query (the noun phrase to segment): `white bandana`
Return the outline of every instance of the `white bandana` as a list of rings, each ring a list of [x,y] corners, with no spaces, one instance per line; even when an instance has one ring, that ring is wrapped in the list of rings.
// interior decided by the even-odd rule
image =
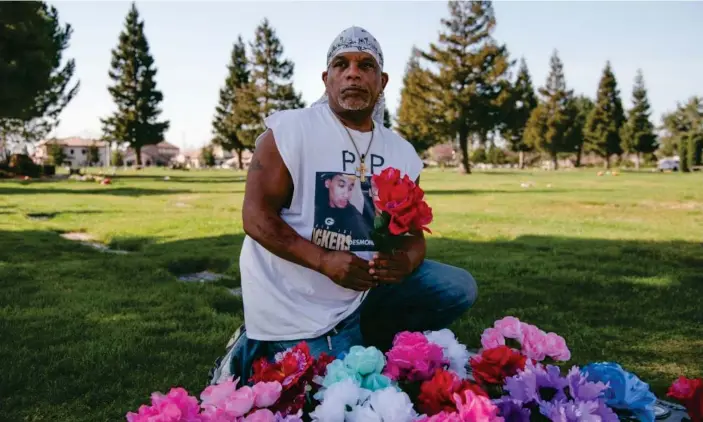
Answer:
[[[329,66],[332,60],[339,54],[349,52],[365,52],[373,56],[383,71],[384,59],[381,47],[376,38],[363,28],[353,26],[344,30],[338,35],[330,46],[327,53],[327,66]],[[383,91],[379,96],[373,111],[372,118],[378,125],[383,125],[383,118],[385,107],[385,100]],[[329,100],[326,91],[323,96],[310,106],[313,107],[329,104]]]

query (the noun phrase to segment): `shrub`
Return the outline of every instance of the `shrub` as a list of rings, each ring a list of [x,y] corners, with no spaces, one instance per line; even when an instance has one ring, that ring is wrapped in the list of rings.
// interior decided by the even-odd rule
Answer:
[[[15,154],[10,157],[9,165],[10,171],[16,174],[21,176],[38,177],[41,175],[42,167],[34,163],[28,155],[24,154]]]

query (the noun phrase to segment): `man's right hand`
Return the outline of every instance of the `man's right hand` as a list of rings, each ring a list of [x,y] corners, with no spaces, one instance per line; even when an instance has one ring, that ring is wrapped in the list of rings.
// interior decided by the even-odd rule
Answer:
[[[376,286],[377,284],[369,273],[369,264],[354,254],[342,251],[326,251],[321,260],[320,272],[328,277],[342,287],[358,291],[364,291]]]

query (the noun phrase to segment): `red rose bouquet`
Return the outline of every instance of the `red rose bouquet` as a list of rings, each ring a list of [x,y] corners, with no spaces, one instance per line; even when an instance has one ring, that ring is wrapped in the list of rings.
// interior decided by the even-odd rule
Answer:
[[[432,232],[426,227],[433,219],[432,210],[424,200],[424,191],[406,175],[402,176],[400,170],[390,167],[383,170],[380,174],[372,176],[372,184],[375,188],[374,202],[377,212],[371,237],[379,251],[387,252],[392,250],[396,239],[401,236],[415,232],[423,231]]]

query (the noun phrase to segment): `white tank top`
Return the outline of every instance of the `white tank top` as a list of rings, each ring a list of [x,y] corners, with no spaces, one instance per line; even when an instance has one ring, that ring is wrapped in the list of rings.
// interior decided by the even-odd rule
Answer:
[[[273,132],[279,152],[292,177],[294,190],[290,207],[281,211],[281,218],[304,238],[326,249],[351,251],[364,259],[370,259],[374,251],[373,243],[369,238],[375,212],[371,194],[371,174],[378,174],[385,168],[391,166],[399,169],[413,180],[417,179],[424,165],[411,144],[392,131],[378,124],[374,130],[374,138],[365,161],[366,179],[363,183],[358,175],[360,158],[344,127],[327,105],[316,107],[278,112],[267,118],[266,124]],[[322,274],[278,257],[246,235],[241,252],[240,265],[245,319],[248,337],[255,340],[270,341],[292,340],[316,337],[325,334],[356,309],[366,294],[341,287]],[[371,132],[364,133],[348,129],[360,153],[364,154],[369,146]]]

